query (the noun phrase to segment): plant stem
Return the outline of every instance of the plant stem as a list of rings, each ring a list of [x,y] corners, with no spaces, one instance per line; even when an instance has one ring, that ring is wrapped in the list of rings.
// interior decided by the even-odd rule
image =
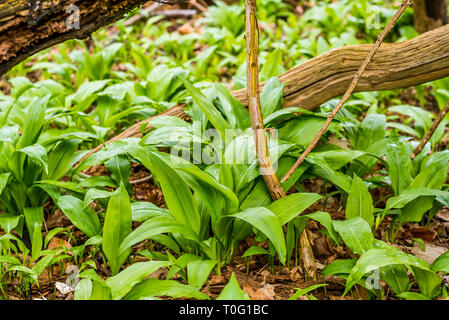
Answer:
[[[318,143],[321,138],[327,130],[329,126],[337,114],[350,97],[357,86],[361,77],[365,70],[386,37],[405,10],[412,4],[413,0],[403,0],[400,7],[378,38],[375,44],[355,75],[348,89],[338,104],[328,116],[326,121],[311,143],[284,177],[281,182],[284,182],[289,179],[294,172]]]
[[[256,12],[256,0],[245,0],[246,15],[245,16],[247,60],[247,87],[248,105],[256,148],[256,151],[260,169],[266,185],[273,200],[275,201],[287,196],[281,185],[270,160],[267,142],[266,132],[264,128],[259,93],[258,55],[259,33]],[[311,278],[315,279],[316,275],[316,264],[307,231],[305,230],[300,234],[301,252],[301,259],[303,263],[305,274]]]
[[[426,134],[420,143],[415,149],[410,156],[412,160],[422,151],[424,147],[429,141],[441,122],[449,111],[449,101],[448,103],[441,111],[437,117],[434,121],[431,127]]]

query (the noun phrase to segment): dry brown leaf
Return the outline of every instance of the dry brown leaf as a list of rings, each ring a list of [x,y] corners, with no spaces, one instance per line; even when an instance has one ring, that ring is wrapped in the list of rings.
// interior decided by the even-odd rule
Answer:
[[[210,280],[209,283],[209,285],[216,285],[225,284],[226,282],[226,280],[224,276],[220,275],[213,275]]]
[[[54,250],[58,251],[63,250],[63,248],[69,249],[73,248],[72,247],[69,242],[66,241],[57,237],[53,237],[50,241],[47,247],[48,250]],[[68,254],[72,255],[74,254],[70,251],[67,251]]]

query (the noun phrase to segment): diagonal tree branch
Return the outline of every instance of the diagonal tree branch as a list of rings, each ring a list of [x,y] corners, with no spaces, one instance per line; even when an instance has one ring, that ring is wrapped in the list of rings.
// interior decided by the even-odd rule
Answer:
[[[392,29],[400,17],[408,7],[412,4],[413,0],[403,0],[400,7],[378,38],[371,50],[356,74],[355,75],[348,89],[338,104],[329,115],[323,126],[315,137],[312,142],[298,159],[294,165],[283,178],[282,183],[289,179],[294,172],[318,143],[321,138],[327,130],[330,124],[354,91],[367,67],[381,45],[385,38]]]

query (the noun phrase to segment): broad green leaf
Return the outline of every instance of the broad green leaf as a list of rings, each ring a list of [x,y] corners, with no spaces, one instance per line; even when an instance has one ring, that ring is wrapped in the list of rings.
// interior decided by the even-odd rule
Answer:
[[[161,216],[152,218],[146,221],[141,225],[133,231],[121,242],[119,250],[119,254],[124,254],[128,250],[134,245],[140,242],[159,234],[166,233],[178,233],[191,240],[196,235],[188,234],[189,230],[184,227],[181,223],[177,222],[170,217],[165,216]]]
[[[416,267],[420,269],[430,271],[430,265],[423,260],[419,259],[412,255],[407,254],[393,247],[388,246],[383,248],[374,248],[367,251],[363,254],[361,256],[352,270],[347,280],[346,284],[345,295],[349,289],[367,273],[380,268],[390,265],[403,265]]]
[[[216,300],[250,300],[248,294],[241,289],[239,284],[236,278],[234,273],[233,272],[229,281],[223,289],[219,296]]]
[[[367,221],[370,226],[372,226],[374,222],[374,211],[373,200],[364,181],[355,174],[352,180],[351,188],[347,199],[346,214],[346,219],[348,220],[355,217],[360,217]]]
[[[284,85],[279,81],[278,77],[273,77],[266,81],[264,86],[260,95],[260,102],[263,119],[264,118],[282,107],[283,101],[283,93]]]
[[[217,263],[216,261],[208,260],[196,260],[188,263],[187,266],[188,284],[192,287],[199,289],[203,286],[204,282],[207,280],[210,273]]]
[[[396,196],[402,193],[403,190],[409,187],[412,180],[412,163],[408,152],[406,148],[404,143],[399,143],[397,144],[388,144],[387,146],[386,161],[388,165],[388,172],[391,182],[392,187]]]
[[[60,141],[56,146],[48,155],[48,177],[45,179],[52,180],[58,180],[62,178],[66,173],[70,167],[71,162],[74,155],[79,142],[79,140],[73,139]]]
[[[69,219],[73,225],[85,233],[89,237],[93,237],[97,235],[101,232],[101,226],[97,215],[90,207],[84,208],[82,201],[72,196],[65,195],[60,197],[55,201],[57,205]]]
[[[169,296],[173,298],[190,298],[202,300],[208,300],[210,299],[206,294],[202,293],[196,288],[186,285],[180,284],[179,282],[172,280],[161,280],[153,278],[149,278],[135,285],[131,291],[122,299],[127,300],[146,300],[146,299],[158,296]]]
[[[432,270],[436,272],[438,272],[449,273],[449,250],[448,250],[437,258],[433,263],[432,266]]]
[[[224,130],[232,128],[231,127],[228,122],[224,119],[222,115],[215,107],[212,102],[207,99],[201,92],[200,90],[195,87],[186,79],[182,75],[178,74],[178,77],[192,96],[193,99],[197,104],[206,116],[207,118],[214,127],[214,128],[218,130],[223,138],[227,137]]]
[[[386,118],[385,115],[377,114],[369,114],[363,121],[358,130],[356,143],[354,149],[367,151],[371,145],[385,137]]]
[[[45,173],[48,174],[48,160],[47,153],[45,149],[45,148],[38,144],[33,145],[23,148],[16,151],[21,152],[25,154],[31,159],[41,166],[44,170]]]
[[[411,266],[416,280],[418,285],[420,289],[420,293],[430,298],[434,298],[439,295],[440,287],[442,280],[436,272],[432,270],[423,269],[418,267]]]
[[[333,221],[330,214],[326,212],[319,211],[313,213],[298,217],[299,221],[303,220],[303,228],[305,228],[310,218],[311,219],[317,221],[323,226],[327,229],[327,233],[330,238],[338,245],[340,240],[338,234],[334,228],[333,223]],[[300,228],[300,232],[304,229]]]
[[[323,197],[315,193],[294,193],[278,200],[269,205],[267,208],[277,215],[279,222],[283,225],[289,222],[317,201]]]
[[[138,262],[133,264],[122,271],[116,275],[107,279],[105,282],[111,289],[112,299],[115,300],[120,299],[126,295],[132,288],[136,284],[140,282],[153,272],[161,268],[169,266],[171,263],[167,261],[150,261],[146,262]]]
[[[50,94],[36,100],[29,108],[27,112],[27,116],[25,122],[25,126],[23,130],[22,135],[16,147],[18,150],[34,144],[36,143],[40,133],[44,124],[45,116],[45,111],[51,95]]]
[[[138,222],[144,222],[152,218],[160,216],[166,216],[171,217],[171,216],[168,210],[166,209],[161,208],[150,202],[143,201],[141,202],[134,202],[131,204],[132,210],[132,220]]]
[[[415,300],[413,301],[422,300],[431,300],[431,299],[424,295],[416,292],[402,292],[404,293],[397,294],[396,297],[397,297],[408,300]]]
[[[269,255],[269,252],[263,248],[261,247],[255,246],[253,246],[251,247],[245,251],[241,258],[243,259],[244,258],[255,255]]]
[[[327,286],[329,284],[316,284],[304,289],[297,289],[297,290],[294,295],[293,295],[287,300],[296,300],[299,298],[297,297],[303,296],[309,293],[310,292],[315,290],[319,288]]]
[[[286,125],[279,130],[279,138],[292,142],[300,146],[308,146],[312,141],[315,136],[319,131],[322,127],[325,121],[324,119],[317,117],[308,117],[289,121]]]
[[[108,191],[94,188],[90,188],[86,193],[83,204],[83,209],[84,209],[89,206],[92,202],[98,199],[102,199],[110,197],[112,193]]]
[[[4,173],[0,174],[0,195],[1,195],[7,184],[9,180],[9,178],[11,174],[9,171],[8,173]]]
[[[142,164],[150,170],[159,182],[168,208],[172,216],[179,222],[184,225],[186,229],[192,230],[195,234],[199,235],[201,228],[201,218],[194,198],[188,186],[175,170],[168,165],[156,154],[152,153],[148,153],[139,148],[137,148],[131,152],[132,156],[139,160]]]
[[[103,236],[102,247],[106,257],[108,259],[111,270],[113,274],[117,274],[130,252],[130,250],[119,251],[119,248],[122,242],[132,231],[132,216],[131,205],[128,193],[122,183],[119,188],[114,192],[109,201],[103,228]]]
[[[371,231],[371,227],[362,217],[356,217],[351,219],[343,221],[333,221],[333,226],[337,232],[338,232],[345,243],[351,250],[353,253],[362,255],[373,247],[374,237]]]
[[[280,262],[284,264],[286,259],[286,247],[284,235],[280,222],[278,218],[273,212],[266,208],[260,207],[262,208],[253,208],[247,209],[243,211],[225,216],[228,217],[234,217],[242,220],[248,223],[260,231],[269,238],[278,253]]]
[[[0,227],[8,234],[15,228],[17,227],[20,221],[21,217],[20,215],[16,215],[12,213],[4,213],[0,215]]]
[[[90,279],[82,279],[78,284],[75,290],[74,299],[75,300],[89,300],[90,297],[92,293],[92,280]]]
[[[30,235],[32,247],[32,261],[38,258],[42,249],[43,242],[41,230],[42,229],[44,214],[43,207],[28,207],[23,210],[28,231]]]

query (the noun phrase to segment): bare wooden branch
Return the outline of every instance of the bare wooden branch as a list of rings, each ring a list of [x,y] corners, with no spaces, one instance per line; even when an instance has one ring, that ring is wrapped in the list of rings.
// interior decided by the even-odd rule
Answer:
[[[400,7],[381,34],[379,36],[376,42],[355,75],[349,87],[340,101],[327,118],[323,126],[310,144],[298,159],[294,165],[283,178],[282,183],[289,179],[294,172],[318,143],[321,138],[327,130],[329,126],[337,114],[353,93],[359,82],[361,77],[387,35],[391,31],[395,24],[403,13],[413,2],[409,0],[403,0]]]
[[[422,139],[420,143],[415,149],[410,156],[412,160],[420,153],[421,153],[426,144],[427,144],[440,124],[441,122],[449,111],[449,101],[448,104],[443,108],[434,121],[431,127],[427,132],[423,139]]]
[[[256,14],[256,0],[245,0],[246,10],[246,38],[247,60],[247,93],[249,104],[249,110],[258,159],[261,172],[273,200],[277,200],[285,196],[285,192],[280,184],[270,159],[267,142],[266,134],[264,128],[260,103],[259,92],[258,52],[258,38],[259,34],[258,30]]]
[[[390,90],[417,85],[449,76],[449,25],[447,25],[423,34],[409,41],[391,44],[384,44],[380,47],[360,79],[359,83],[353,92]],[[355,74],[374,45],[354,45],[335,49],[323,54],[285,72],[279,78],[284,84],[284,107],[298,106],[308,110],[312,110],[329,100],[343,94],[350,84]],[[125,138],[141,136],[140,129],[141,125],[150,121],[152,117],[132,126],[117,136],[105,143],[106,144]],[[187,117],[183,111],[185,105],[177,105],[166,111],[166,115],[179,116],[183,118]],[[246,89],[232,91],[233,96],[243,104],[248,106],[248,101]],[[90,155],[101,149],[102,144],[88,154]],[[259,86],[263,87],[264,83]]]

